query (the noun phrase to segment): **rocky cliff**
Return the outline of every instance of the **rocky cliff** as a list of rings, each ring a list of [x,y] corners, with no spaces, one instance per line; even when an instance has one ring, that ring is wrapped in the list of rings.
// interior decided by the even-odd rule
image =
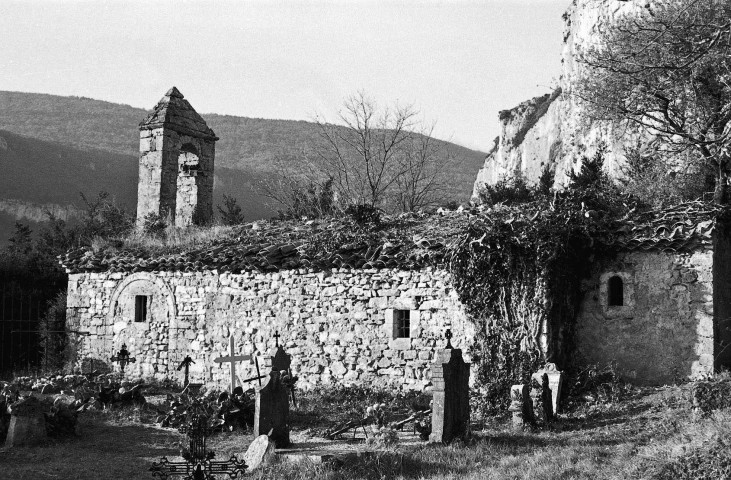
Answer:
[[[534,98],[524,102],[512,109],[501,111],[499,115],[501,126],[500,134],[477,176],[473,191],[474,198],[483,184],[490,184],[522,174],[529,183],[535,183],[546,166],[555,172],[555,185],[560,186],[567,182],[569,172],[579,167],[582,156],[592,156],[600,142],[605,142],[609,150],[605,159],[605,168],[610,175],[618,176],[624,156],[624,148],[636,134],[603,122],[589,121],[582,116],[582,106],[572,94],[577,81],[581,74],[581,65],[576,61],[578,53],[596,42],[596,34],[603,26],[611,23],[620,16],[631,14],[650,7],[653,0],[574,0],[563,16],[565,22],[561,60],[562,68],[560,84],[552,94]]]

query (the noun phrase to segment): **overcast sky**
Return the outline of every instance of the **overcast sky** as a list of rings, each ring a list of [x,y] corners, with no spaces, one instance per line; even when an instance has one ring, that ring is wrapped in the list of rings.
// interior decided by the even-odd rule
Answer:
[[[436,136],[485,151],[498,133],[497,112],[532,97],[547,93],[559,75],[563,23],[561,17],[571,0],[395,1],[174,1],[25,1],[3,0],[0,6],[0,90],[35,92],[89,97],[150,109],[172,85],[177,86],[198,112],[267,118],[311,120],[316,113],[331,119],[345,97],[361,89],[381,103],[410,103],[419,109],[425,119],[436,122]]]

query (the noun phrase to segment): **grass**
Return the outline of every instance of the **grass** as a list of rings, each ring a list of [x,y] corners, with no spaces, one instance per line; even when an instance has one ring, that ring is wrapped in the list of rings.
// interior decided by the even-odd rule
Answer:
[[[656,478],[665,465],[693,451],[702,451],[721,439],[731,435],[731,409],[719,410],[704,418],[692,413],[689,386],[638,390],[622,402],[606,404],[579,404],[548,429],[517,431],[510,429],[508,418],[497,420],[493,427],[475,433],[467,439],[448,446],[428,445],[395,448],[345,465],[328,465],[273,463],[246,477],[257,479],[440,479],[635,479]],[[160,429],[148,423],[144,416],[133,410],[117,410],[112,413],[97,412],[81,415],[82,437],[41,447],[0,450],[0,462],[3,478],[24,479],[152,479],[147,470],[153,461],[163,456],[177,456],[179,435],[173,431]],[[344,402],[320,402],[324,416],[313,413],[316,398],[302,397],[302,413],[293,414],[292,419],[295,428],[322,426],[332,417],[342,418],[349,411]],[[219,459],[243,453],[251,440],[251,434],[218,434],[208,441]]]

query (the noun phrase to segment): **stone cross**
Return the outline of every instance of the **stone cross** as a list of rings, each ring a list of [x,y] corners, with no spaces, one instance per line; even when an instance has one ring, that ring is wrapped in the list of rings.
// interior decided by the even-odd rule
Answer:
[[[432,432],[429,438],[430,443],[446,443],[468,432],[470,415],[469,396],[469,386],[470,364],[463,361],[461,349],[448,348],[438,352],[435,362],[432,366],[433,399],[432,414]],[[451,347],[448,337],[447,345]]]
[[[230,363],[231,377],[231,388],[230,392],[232,393],[236,387],[237,379],[235,366],[236,362],[243,361],[251,360],[252,357],[249,355],[236,355],[235,352],[234,338],[232,333],[229,339],[229,356],[220,357],[213,360],[217,363]]]
[[[119,352],[115,355],[111,357],[111,361],[119,363],[122,375],[124,375],[124,371],[127,364],[136,362],[136,359],[131,357],[126,345],[127,344],[123,344]]]

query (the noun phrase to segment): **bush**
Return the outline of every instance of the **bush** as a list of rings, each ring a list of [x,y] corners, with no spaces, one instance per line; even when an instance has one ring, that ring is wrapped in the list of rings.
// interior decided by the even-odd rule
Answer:
[[[603,366],[597,364],[591,364],[569,375],[567,384],[569,397],[580,398],[583,400],[592,400],[603,403],[614,403],[620,400],[632,389],[631,385],[624,382],[617,373],[614,366],[610,364]]]
[[[694,409],[703,415],[707,415],[716,410],[731,407],[731,377],[728,373],[718,375],[712,379],[695,382],[692,389],[693,405]]]
[[[511,205],[525,203],[533,200],[534,196],[533,192],[522,175],[518,174],[513,178],[508,180],[504,179],[493,185],[484,185],[481,189],[478,194],[481,203],[488,205],[493,205],[500,204]]]

